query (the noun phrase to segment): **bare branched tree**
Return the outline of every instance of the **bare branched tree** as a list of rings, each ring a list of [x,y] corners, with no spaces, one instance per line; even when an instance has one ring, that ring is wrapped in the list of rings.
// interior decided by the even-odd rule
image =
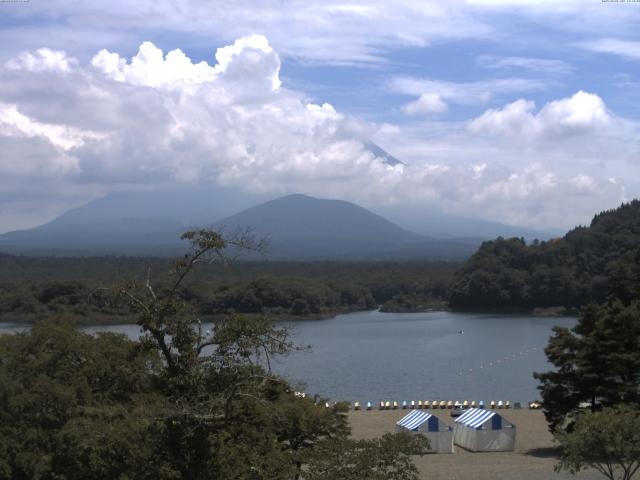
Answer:
[[[183,298],[186,279],[199,264],[218,262],[226,264],[232,260],[226,253],[230,247],[237,252],[263,252],[266,246],[266,239],[256,239],[250,230],[240,230],[227,237],[213,230],[203,229],[184,233],[181,238],[190,242],[191,250],[175,263],[174,269],[169,273],[170,283],[162,288],[155,285],[150,270],[143,282],[132,282],[119,288],[119,294],[126,298],[139,315],[137,321],[144,334],[141,341],[146,347],[158,349],[166,367],[164,379],[169,389],[175,392],[175,414],[192,417],[202,421],[228,415],[230,403],[234,398],[245,397],[260,398],[259,390],[265,388],[269,382],[279,382],[271,372],[272,356],[285,355],[295,348],[285,329],[276,328],[265,318],[246,317],[233,314],[214,323],[212,328],[206,329],[198,315]]]

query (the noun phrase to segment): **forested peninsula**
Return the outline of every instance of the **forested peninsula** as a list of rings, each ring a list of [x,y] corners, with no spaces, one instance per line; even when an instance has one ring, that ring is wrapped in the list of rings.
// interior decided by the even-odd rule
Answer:
[[[473,256],[456,272],[448,291],[449,304],[451,308],[461,310],[492,309],[529,310],[554,307],[570,310],[575,310],[589,303],[601,303],[611,295],[624,299],[633,294],[627,290],[640,276],[640,201],[634,200],[615,209],[596,214],[589,226],[575,227],[562,238],[528,244],[522,239],[515,238],[509,239],[499,238],[495,241],[485,242]]]

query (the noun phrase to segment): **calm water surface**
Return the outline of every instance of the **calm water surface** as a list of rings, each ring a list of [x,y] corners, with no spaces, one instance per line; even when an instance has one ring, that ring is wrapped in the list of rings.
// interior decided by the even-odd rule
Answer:
[[[292,355],[275,367],[293,381],[305,379],[308,391],[346,400],[377,401],[384,399],[477,399],[504,399],[529,401],[539,397],[532,371],[546,371],[550,367],[543,352],[554,325],[572,326],[576,319],[504,315],[466,314],[443,312],[404,314],[373,312],[359,312],[322,321],[287,323],[295,338],[301,344],[312,343],[312,352]]]
[[[554,325],[573,326],[575,318],[543,318],[509,315],[468,314],[444,312],[434,312],[410,314],[384,313],[373,311],[354,313],[317,321],[283,322],[299,345],[312,345],[312,350],[293,354],[277,362],[272,368],[295,383],[305,382],[304,391],[336,399],[368,401],[392,400],[497,399],[526,402],[539,397],[532,372],[549,370],[543,350]],[[87,327],[89,333],[108,330],[123,333],[132,338],[138,338],[140,331],[137,325]],[[21,330],[22,326],[0,323],[0,334]]]

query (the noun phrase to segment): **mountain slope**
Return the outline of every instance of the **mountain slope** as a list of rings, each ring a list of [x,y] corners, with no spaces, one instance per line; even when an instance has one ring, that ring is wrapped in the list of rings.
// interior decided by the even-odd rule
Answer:
[[[131,255],[162,254],[173,255],[185,246],[179,239],[179,232],[195,226],[205,225],[267,199],[263,196],[251,195],[236,190],[214,187],[209,188],[186,186],[150,192],[116,192],[64,213],[50,222],[32,229],[10,232],[0,236],[0,250],[16,253],[30,254],[77,255],[127,254]]]
[[[216,222],[231,205],[240,205],[251,197],[226,200],[209,192],[195,191],[179,196],[160,193],[114,194],[64,214],[48,224],[29,230],[8,233],[0,236],[0,250],[12,253],[47,255],[177,255],[184,251],[185,244],[179,240],[180,234],[188,228],[209,225],[231,233],[238,228],[250,228],[259,236],[270,236],[271,244],[266,256],[271,259],[290,260],[359,260],[422,259],[466,259],[479,244],[481,240],[438,240],[412,233],[377,215],[352,203],[338,200],[322,200],[297,194],[275,199],[247,209]]]
[[[400,165],[407,165],[380,147],[376,144],[370,141],[364,142],[365,148],[371,152],[375,156],[383,159],[385,163],[391,166]]]
[[[500,239],[484,243],[481,247],[456,274],[449,290],[450,304],[455,308],[528,308],[558,306],[576,308],[590,302],[602,302],[614,291],[621,298],[631,293],[622,291],[640,285],[640,201],[634,200],[613,210],[602,212],[594,217],[589,227],[578,227],[570,231],[563,238],[527,245],[518,239]]]
[[[441,241],[407,231],[382,217],[352,203],[339,200],[324,200],[296,194],[273,200],[246,210],[216,223],[215,227],[228,231],[250,227],[259,236],[269,235],[270,241],[269,258],[290,259],[356,259],[445,258],[462,258],[468,256],[478,242],[474,240]]]
[[[353,203],[341,200],[319,199],[300,194],[294,194],[275,199],[245,210],[222,220],[216,224],[227,227],[241,225],[250,225],[261,232],[273,232],[282,231],[288,235],[313,238],[328,237],[347,241],[369,235],[371,241],[413,241],[421,237],[401,228],[380,216]]]
[[[389,205],[375,207],[376,212],[393,222],[416,233],[437,238],[452,238],[471,237],[489,240],[501,236],[506,238],[517,237],[522,237],[528,240],[545,240],[563,235],[565,231],[556,229],[541,230],[518,226],[509,225],[498,222],[479,219],[448,215],[433,207],[429,208],[413,205]]]

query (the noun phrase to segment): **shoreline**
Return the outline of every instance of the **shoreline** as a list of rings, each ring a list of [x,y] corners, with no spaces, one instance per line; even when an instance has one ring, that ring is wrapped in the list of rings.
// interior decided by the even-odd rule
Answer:
[[[431,308],[419,311],[382,311],[379,305],[378,308],[362,310],[347,310],[332,312],[313,314],[302,317],[289,314],[267,315],[268,319],[274,323],[287,323],[315,322],[332,319],[339,316],[360,313],[378,312],[385,315],[396,314],[403,315],[446,312],[456,314],[481,315],[507,315],[526,316],[538,318],[575,318],[577,314],[575,311],[568,311],[561,315],[549,314],[531,311],[517,310],[453,310],[449,308]],[[116,316],[112,317],[106,316],[96,321],[83,321],[83,317],[79,316],[71,319],[78,328],[97,327],[113,327],[131,325],[136,325],[135,316]],[[17,318],[5,314],[0,320],[0,324],[30,327],[56,315],[51,315],[38,320],[30,318]],[[231,314],[223,314],[203,315],[199,317],[203,323],[212,323]],[[239,315],[258,317],[263,314],[251,313],[242,313],[234,312]]]
[[[381,305],[374,309],[351,309],[298,316],[291,314],[266,314],[268,319],[275,323],[286,322],[311,322],[331,319],[341,315],[364,312],[377,312],[385,314],[413,314],[446,312],[463,314],[478,315],[492,314],[499,315],[522,315],[540,318],[565,318],[576,317],[579,312],[574,309],[566,309],[562,307],[536,308],[530,309],[453,309],[446,306],[441,308],[433,307],[417,310],[383,310]],[[79,316],[73,319],[79,327],[115,326],[136,324],[134,316],[106,316],[98,321],[82,321],[83,317]],[[10,314],[5,314],[0,323],[31,326],[41,322],[30,318],[15,318]],[[221,313],[200,316],[204,323],[212,323],[216,320],[234,313],[247,316],[259,316],[263,314],[255,313],[230,312],[225,314]],[[54,314],[46,318],[55,316]]]

